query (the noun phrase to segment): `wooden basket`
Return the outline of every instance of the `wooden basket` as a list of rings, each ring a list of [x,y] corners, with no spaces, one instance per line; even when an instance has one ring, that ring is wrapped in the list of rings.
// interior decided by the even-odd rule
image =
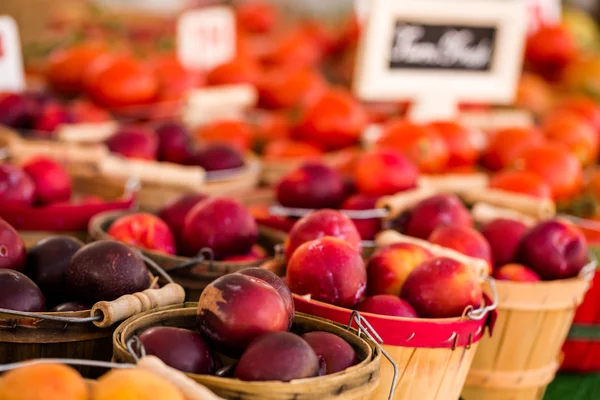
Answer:
[[[288,382],[246,382],[235,379],[204,375],[186,374],[191,378],[207,387],[218,395],[228,399],[245,400],[287,400],[291,399],[302,400],[327,399],[368,400],[379,383],[379,370],[381,362],[381,353],[378,346],[371,340],[357,336],[356,331],[347,329],[324,320],[296,312],[293,329],[296,333],[302,333],[319,330],[333,333],[341,337],[354,347],[360,360],[359,364],[338,373],[321,377],[295,380]],[[139,315],[131,318],[120,325],[113,334],[114,358],[116,362],[131,362],[134,358],[127,350],[127,341],[153,326],[172,326],[191,329],[196,329],[197,304],[186,304],[186,308],[176,307],[168,307]]]
[[[186,300],[191,301],[198,301],[200,295],[206,286],[214,280],[224,275],[238,271],[246,268],[263,266],[264,260],[249,262],[230,262],[216,261],[208,259],[195,259],[179,256],[174,256],[150,250],[140,249],[140,251],[158,264],[166,271],[172,274],[174,280],[178,283],[183,286],[186,292]],[[113,239],[107,232],[113,222],[118,218],[129,213],[123,212],[111,212],[97,215],[90,221],[88,233],[91,240],[108,240]],[[283,274],[278,266],[271,269],[271,271],[279,275]]]
[[[558,368],[561,348],[569,332],[576,308],[581,303],[590,283],[596,263],[592,261],[582,272],[581,277],[564,280],[529,283],[498,281],[497,288],[499,296],[498,317],[496,324],[496,333],[492,338],[483,338],[468,376],[462,396],[465,400],[503,400],[507,399],[530,400],[539,400],[543,398],[546,387],[553,379]]]
[[[157,281],[153,278],[149,289],[135,294],[123,296],[113,301],[96,303],[90,310],[74,312],[62,312],[24,313],[2,309],[0,313],[0,365],[10,363],[39,358],[77,358],[109,361],[111,352],[111,337],[114,330],[113,325],[141,312],[170,305],[183,303],[185,294],[181,286],[172,282],[159,289],[153,289]],[[96,374],[92,368],[81,366],[79,370],[85,377],[92,377]],[[156,268],[150,263],[148,268]]]

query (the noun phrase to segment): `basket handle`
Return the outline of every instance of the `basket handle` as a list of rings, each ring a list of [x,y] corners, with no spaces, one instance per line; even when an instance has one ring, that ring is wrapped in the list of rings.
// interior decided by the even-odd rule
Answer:
[[[134,315],[157,308],[183,303],[185,299],[185,291],[181,286],[175,283],[170,283],[159,289],[150,289],[137,293],[129,295],[125,295],[113,301],[108,302],[104,301],[96,303],[92,308],[91,313],[92,317],[100,316],[103,318],[93,322],[97,327],[104,328],[109,327],[120,321],[124,320]]]
[[[530,227],[536,224],[538,220],[531,216],[515,210],[497,207],[483,202],[475,203],[471,211],[471,214],[474,220],[478,223],[484,225],[498,219],[508,219],[517,221],[522,223],[528,227]]]
[[[378,208],[362,210],[350,210],[340,209],[339,212],[354,220],[363,220],[385,218],[389,217],[390,211],[384,207],[378,207]],[[269,214],[275,216],[280,216],[301,218],[310,214],[317,210],[316,209],[294,208],[286,207],[279,205],[276,205],[269,207]]]
[[[486,203],[497,207],[511,209],[538,219],[543,220],[553,218],[556,214],[556,204],[551,199],[542,199],[527,195],[519,194],[503,190],[486,188],[482,189],[469,191],[461,194],[461,198],[468,204],[472,204],[480,202]]]
[[[40,359],[14,363],[10,364],[0,365],[0,372],[6,372],[15,369],[32,365],[49,364],[66,364],[76,366],[86,366],[110,369],[126,369],[139,368],[146,371],[163,378],[179,389],[186,400],[225,400],[216,395],[204,386],[194,381],[183,373],[168,366],[155,356],[145,356],[137,361],[137,364],[123,364],[91,360],[67,359]]]
[[[485,304],[477,309],[473,309],[471,308],[466,310],[465,314],[469,319],[478,321],[486,318],[488,314],[496,309],[499,301],[499,297],[496,285],[496,280],[489,276],[486,279],[491,289],[492,293],[492,303],[488,305]]]
[[[368,338],[374,342],[378,348],[391,364],[393,368],[393,378],[388,397],[388,400],[392,400],[399,380],[399,370],[397,364],[381,345],[385,342],[382,339],[376,331],[370,324],[358,311],[353,310],[347,326],[347,329],[351,329],[353,323],[356,323],[357,327],[357,336],[361,338],[361,334],[365,334]]]
[[[203,248],[199,251],[197,256],[187,261],[181,263],[169,268],[169,272],[179,271],[192,268],[201,263],[208,261],[209,265],[209,271],[214,273],[214,252],[209,248]]]
[[[375,206],[388,210],[388,214],[387,219],[394,219],[401,215],[405,211],[410,209],[420,202],[438,193],[434,189],[425,187],[426,188],[418,188],[397,193],[393,195],[380,197]]]

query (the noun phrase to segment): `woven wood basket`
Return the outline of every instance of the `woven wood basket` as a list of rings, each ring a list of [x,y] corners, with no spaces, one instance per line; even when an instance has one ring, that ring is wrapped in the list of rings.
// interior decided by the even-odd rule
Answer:
[[[140,249],[143,253],[158,264],[166,271],[172,274],[174,280],[185,288],[187,301],[198,301],[201,293],[208,284],[221,276],[247,268],[262,266],[265,260],[249,262],[227,262],[207,260],[194,262],[191,258],[179,256],[174,256],[168,255],[154,251]],[[91,240],[104,240],[113,238],[107,232],[113,222],[119,217],[128,214],[125,212],[111,212],[97,215],[90,221],[89,228],[89,236]],[[276,268],[271,269],[271,271],[281,276],[282,271]],[[184,265],[188,266],[183,271],[175,271]]]
[[[341,337],[353,346],[357,353],[360,361],[357,365],[338,373],[321,377],[295,380],[287,383],[281,382],[244,382],[236,379],[202,375],[186,374],[190,377],[226,399],[247,400],[310,400],[321,399],[368,400],[379,384],[379,370],[381,362],[381,353],[378,346],[367,338],[357,336],[356,332],[324,320],[303,314],[296,313],[292,330],[300,334],[316,330],[331,332]],[[153,326],[172,326],[191,329],[196,329],[196,320],[197,304],[189,303],[186,308],[176,307],[169,307],[135,316],[122,323],[113,334],[114,360],[118,362],[133,362],[133,357],[127,350],[127,341]]]
[[[124,296],[114,301],[97,303],[89,310],[74,312],[49,312],[24,314],[7,310],[0,311],[0,364],[5,364],[39,358],[74,358],[109,361],[111,352],[111,337],[116,323],[124,320],[143,311],[175,304],[182,304],[184,300],[184,292],[182,287],[174,283],[170,283],[159,289],[153,289],[156,285],[157,279],[153,278],[148,290],[134,294]],[[89,367],[81,366],[76,368],[86,377],[95,377],[99,371]]]
[[[566,280],[528,283],[502,281],[496,282],[499,296],[498,318],[494,337],[482,339],[465,384],[462,396],[465,400],[503,400],[507,399],[526,400],[541,400],[548,384],[552,381],[559,366],[561,348],[572,324],[576,308],[580,305],[588,288],[596,265],[595,260],[583,270],[580,277]]]

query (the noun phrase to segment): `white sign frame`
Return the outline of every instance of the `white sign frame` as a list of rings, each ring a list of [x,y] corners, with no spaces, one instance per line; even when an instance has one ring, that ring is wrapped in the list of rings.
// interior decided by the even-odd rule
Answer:
[[[189,69],[204,70],[210,70],[233,59],[236,53],[236,17],[231,7],[223,6],[214,6],[184,12],[179,18],[177,24],[177,55],[183,66]],[[200,35],[202,30],[212,30],[217,32],[223,37],[219,43],[213,43],[209,40],[204,40]]]
[[[25,90],[26,86],[21,46],[17,23],[11,16],[5,15],[0,15],[0,51],[3,53],[0,57],[0,91],[11,92],[21,92]]]
[[[369,14],[359,43],[353,90],[359,98],[369,101],[384,101],[415,100],[414,119],[452,118],[457,115],[456,105],[460,102],[486,102],[498,104],[510,103],[514,98],[522,63],[528,16],[526,3],[521,0],[443,0],[372,0]],[[408,69],[394,70],[389,67],[389,55],[391,51],[395,24],[398,20],[420,24],[457,25],[479,27],[496,27],[496,38],[489,72],[480,72],[453,70],[442,71],[438,70]]]

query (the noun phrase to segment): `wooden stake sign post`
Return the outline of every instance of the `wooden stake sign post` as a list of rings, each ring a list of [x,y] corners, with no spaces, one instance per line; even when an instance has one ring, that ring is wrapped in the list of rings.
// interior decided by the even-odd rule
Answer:
[[[25,88],[25,81],[22,56],[18,30],[15,20],[9,16],[0,16],[0,91],[11,92],[22,92]]]
[[[357,96],[368,101],[385,101],[412,100],[411,119],[418,121],[426,121],[434,119],[453,119],[458,116],[458,102],[483,102],[503,104],[512,102],[522,64],[523,50],[527,27],[527,8],[525,2],[518,0],[476,0],[372,0],[359,46],[355,74],[354,89]]]

